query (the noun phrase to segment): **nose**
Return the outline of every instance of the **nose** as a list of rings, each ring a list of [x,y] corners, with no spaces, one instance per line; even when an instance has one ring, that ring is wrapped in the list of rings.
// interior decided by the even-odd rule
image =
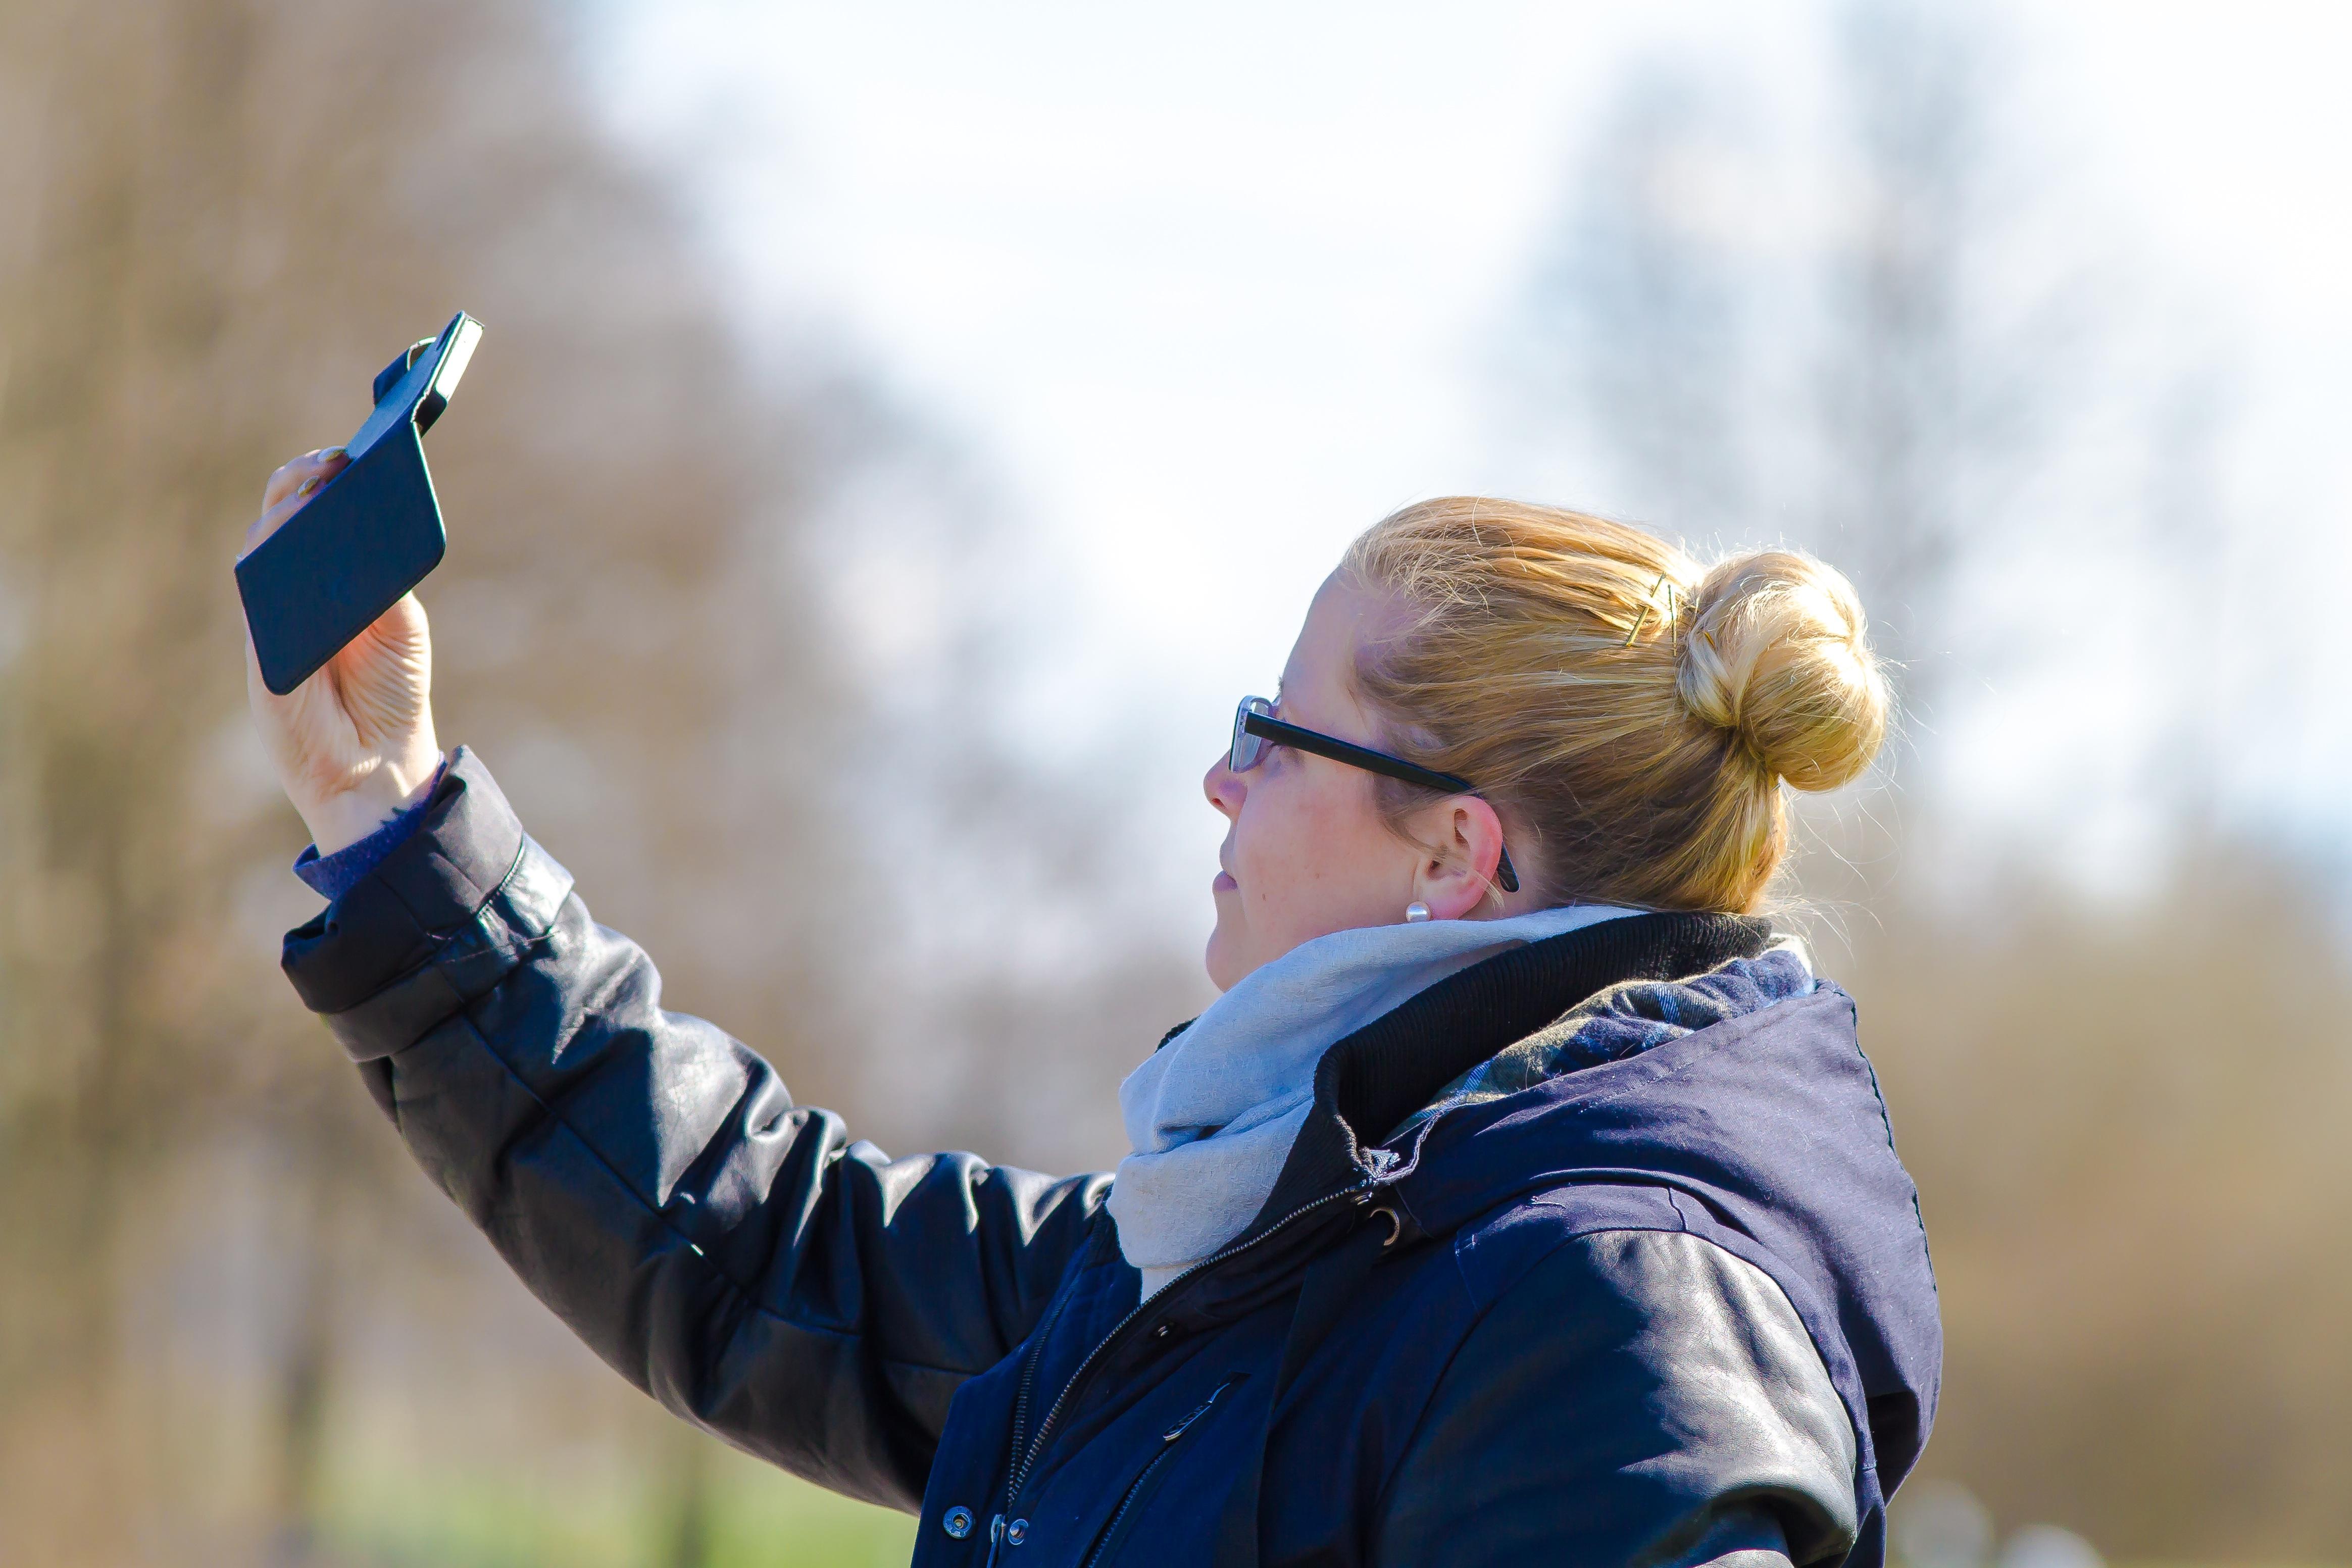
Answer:
[[[1235,819],[1247,792],[1247,787],[1242,777],[1231,770],[1228,754],[1220,753],[1204,776],[1202,783],[1205,797],[1211,805],[1230,820]]]

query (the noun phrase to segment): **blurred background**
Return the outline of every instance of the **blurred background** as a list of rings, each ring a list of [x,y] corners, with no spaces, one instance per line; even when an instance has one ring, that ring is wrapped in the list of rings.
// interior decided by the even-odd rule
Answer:
[[[1855,996],[1931,1231],[1950,1337],[1943,1414],[1896,1530],[1918,1568],[2352,1562],[2352,915],[2341,628],[2352,405],[2352,14],[2327,4],[1534,4],[824,5],[726,0],[0,0],[0,1564],[754,1564],[903,1563],[911,1521],[824,1495],[686,1432],[572,1343],[422,1178],[274,969],[279,934],[318,905],[287,871],[304,837],[247,730],[230,558],[270,468],[357,425],[373,370],[462,306],[488,325],[461,399],[430,440],[453,546],[430,584],[444,740],[474,745],[597,911],[664,959],[671,1004],[720,1019],[886,1148],[958,1146],[1059,1172],[1116,1159],[1115,1083],[1199,1004],[1217,822],[1196,791],[1237,695],[1272,682],[1311,590],[1355,531],[1419,497],[1497,491],[1627,516],[1705,547],[1792,540],[1849,570],[1900,669],[1904,734],[1866,784],[1808,806],[1788,915]]]

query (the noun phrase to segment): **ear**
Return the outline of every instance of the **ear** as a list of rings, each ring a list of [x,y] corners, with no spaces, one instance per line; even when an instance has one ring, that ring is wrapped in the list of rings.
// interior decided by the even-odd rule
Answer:
[[[1430,808],[1425,818],[1416,822],[1415,841],[1428,848],[1415,871],[1413,898],[1428,906],[1434,919],[1462,919],[1482,913],[1501,913],[1507,899],[1494,882],[1505,839],[1501,820],[1491,803],[1477,796],[1454,796]]]

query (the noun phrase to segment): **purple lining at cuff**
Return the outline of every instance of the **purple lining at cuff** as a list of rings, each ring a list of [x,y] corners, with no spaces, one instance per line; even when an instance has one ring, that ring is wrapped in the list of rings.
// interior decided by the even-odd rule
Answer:
[[[426,813],[446,764],[446,758],[418,802],[401,810],[360,840],[326,857],[319,856],[315,845],[307,846],[293,864],[293,873],[316,893],[332,903],[360,883],[414,833]]]

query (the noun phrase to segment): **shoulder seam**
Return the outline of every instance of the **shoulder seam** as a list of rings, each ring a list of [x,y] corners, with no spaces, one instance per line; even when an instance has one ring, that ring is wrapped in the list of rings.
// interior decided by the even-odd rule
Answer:
[[[1665,1195],[1676,1222],[1673,1226],[1628,1224],[1615,1218],[1583,1228],[1570,1228],[1557,1235],[1552,1245],[1532,1253],[1522,1268],[1483,1300],[1462,1266],[1462,1245],[1465,1240],[1475,1247],[1477,1231],[1514,1211],[1537,1207],[1541,1199],[1554,1193],[1591,1184],[1566,1181],[1528,1191],[1455,1229],[1453,1260],[1462,1284],[1475,1309],[1481,1314],[1565,1244],[1593,1235],[1620,1232],[1691,1233],[1686,1218],[1671,1201],[1676,1189],[1667,1182],[1614,1182],[1601,1185],[1653,1188]]]

